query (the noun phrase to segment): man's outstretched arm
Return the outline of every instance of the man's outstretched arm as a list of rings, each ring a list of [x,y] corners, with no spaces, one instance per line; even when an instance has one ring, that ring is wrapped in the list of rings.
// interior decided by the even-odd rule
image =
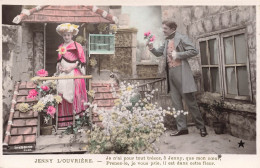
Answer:
[[[164,50],[165,46],[163,45],[161,46],[157,49],[156,50],[153,46],[153,44],[148,44],[149,49],[154,55],[158,57],[163,55]]]

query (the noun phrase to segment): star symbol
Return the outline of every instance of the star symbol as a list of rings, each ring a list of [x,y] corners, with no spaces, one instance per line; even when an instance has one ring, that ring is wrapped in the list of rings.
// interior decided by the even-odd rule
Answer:
[[[239,144],[239,148],[240,146],[244,148],[244,144],[246,143],[241,140],[238,144]]]

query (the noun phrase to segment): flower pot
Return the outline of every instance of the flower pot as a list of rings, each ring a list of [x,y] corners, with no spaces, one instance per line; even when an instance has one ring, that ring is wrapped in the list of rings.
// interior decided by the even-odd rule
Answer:
[[[225,123],[221,122],[213,122],[213,127],[216,134],[223,134],[224,133]]]
[[[52,125],[48,125],[50,126],[41,126],[40,129],[40,135],[51,135],[52,133]]]

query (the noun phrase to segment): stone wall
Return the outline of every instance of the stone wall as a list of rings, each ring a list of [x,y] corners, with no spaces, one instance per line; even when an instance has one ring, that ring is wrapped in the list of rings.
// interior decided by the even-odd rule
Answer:
[[[153,77],[157,77],[158,69],[158,64],[143,64],[139,63],[137,66],[137,74],[138,78],[144,78]]]
[[[2,84],[3,94],[2,98],[3,106],[3,120],[4,126],[7,121],[14,89],[15,82],[20,81],[27,81],[35,75],[35,66],[39,69],[43,67],[43,34],[39,32],[33,33],[37,26],[29,24],[23,24],[18,26],[14,25],[2,25],[2,39],[3,41],[2,46],[3,50],[2,57]]]
[[[225,102],[231,105],[226,109],[226,132],[241,138],[253,140],[256,136],[255,128],[256,126],[255,122],[256,110],[255,106],[256,100],[256,10],[254,6],[175,6],[162,6],[162,19],[173,19],[178,25],[177,31],[188,36],[196,46],[196,48],[199,48],[198,38],[209,36],[215,32],[228,30],[242,28],[246,29],[249,54],[249,62],[253,100],[252,102],[235,100],[229,99],[225,99]],[[200,85],[201,76],[200,59],[200,55],[199,55],[188,60],[190,64],[193,72],[196,77],[197,84]],[[213,120],[205,110],[206,109],[201,109],[204,114],[206,122],[211,126]],[[239,105],[240,107],[244,107],[242,111],[238,111],[233,108],[235,105]],[[203,104],[203,100],[199,98],[198,101]],[[202,93],[198,93],[199,96]]]
[[[21,32],[22,32],[21,26],[13,26],[3,25],[2,28],[2,89],[3,93],[2,97],[3,113],[3,122],[5,125],[8,119],[8,115],[12,98],[15,81],[15,79],[18,80],[19,76],[15,75],[13,67],[18,65],[17,58],[20,52],[21,48],[21,44],[22,36]]]
[[[256,138],[256,105],[253,105],[249,103],[244,103],[242,104],[238,102],[233,102],[225,101],[224,104],[224,108],[222,108],[220,118],[221,121],[225,122],[225,133],[229,133],[234,136],[245,139],[250,140],[255,140]],[[212,116],[213,115],[207,111],[209,110],[203,106],[206,104],[210,104],[215,100],[220,100],[220,98],[218,94],[214,94],[207,93],[203,94],[198,96],[198,97],[200,101],[199,102],[200,109],[205,120],[206,124],[212,126],[214,121],[216,121],[216,119]]]
[[[100,69],[103,70],[109,70],[115,72],[119,74],[121,78],[128,78],[136,76],[136,34],[137,30],[135,29],[119,29],[116,34],[115,37],[115,54],[113,55],[94,55],[90,56],[95,58],[99,63],[99,56],[100,58]]]
[[[162,16],[163,20],[168,19],[175,20],[178,26],[177,31],[188,36],[196,46],[198,49],[199,47],[197,41],[200,36],[206,35],[210,33],[232,28],[241,27],[245,27],[247,32],[247,39],[249,51],[249,58],[251,81],[252,85],[253,101],[255,104],[256,90],[256,10],[254,6],[192,6],[194,7],[186,6],[171,7],[169,6],[162,6]],[[200,54],[199,56],[194,57],[189,60],[191,67],[194,73],[200,73]]]

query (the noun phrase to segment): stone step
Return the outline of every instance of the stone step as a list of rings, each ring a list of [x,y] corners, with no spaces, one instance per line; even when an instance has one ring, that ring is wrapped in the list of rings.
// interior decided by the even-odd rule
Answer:
[[[34,127],[21,127],[13,128],[11,129],[11,133],[12,137],[14,135],[23,135],[32,134],[36,134],[37,130],[37,126],[32,126]]]

